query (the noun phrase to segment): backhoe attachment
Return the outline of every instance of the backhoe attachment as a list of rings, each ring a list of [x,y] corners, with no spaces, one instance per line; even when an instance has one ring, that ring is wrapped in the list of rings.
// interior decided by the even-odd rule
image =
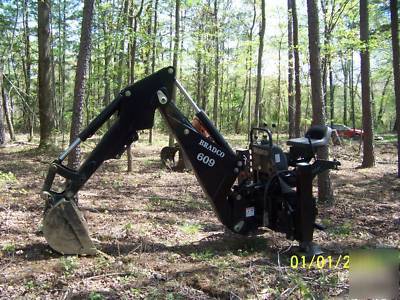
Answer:
[[[316,201],[312,194],[312,181],[315,176],[329,169],[334,169],[340,164],[336,161],[324,161],[316,159],[315,154],[318,147],[326,147],[329,141],[330,131],[324,126],[311,128],[304,138],[289,140],[290,151],[287,155],[278,146],[273,144],[271,132],[265,128],[252,128],[249,149],[234,152],[224,138],[175,77],[175,69],[168,66],[122,90],[116,98],[80,133],[78,137],[50,166],[43,188],[43,196],[46,202],[43,224],[43,233],[48,243],[55,251],[66,254],[92,255],[96,253],[96,248],[90,237],[85,219],[76,202],[76,195],[97,169],[107,160],[120,157],[132,142],[138,140],[138,131],[152,128],[154,123],[154,112],[158,109],[170,131],[174,135],[185,162],[192,170],[221,223],[233,232],[244,235],[261,227],[285,233],[288,239],[299,241],[299,246],[310,254],[317,253],[312,242],[314,229],[320,227],[315,223],[317,214]],[[112,115],[116,115],[114,122],[79,168],[75,170],[69,168],[62,163],[72,150],[94,134]],[[195,111],[195,118],[191,123],[172,102],[177,87]],[[65,185],[61,191],[54,190],[53,185],[56,175],[65,179]],[[259,133],[266,137],[258,140]]]

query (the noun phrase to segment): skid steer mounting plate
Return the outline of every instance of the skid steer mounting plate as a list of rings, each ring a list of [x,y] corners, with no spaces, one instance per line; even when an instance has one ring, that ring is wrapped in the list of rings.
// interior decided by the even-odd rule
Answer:
[[[43,230],[44,236],[51,248],[62,254],[89,255],[95,255],[97,251],[91,239],[90,240],[87,224],[81,212],[78,208],[74,201],[70,201],[62,199],[55,204],[55,205],[51,207],[45,212],[43,220]]]

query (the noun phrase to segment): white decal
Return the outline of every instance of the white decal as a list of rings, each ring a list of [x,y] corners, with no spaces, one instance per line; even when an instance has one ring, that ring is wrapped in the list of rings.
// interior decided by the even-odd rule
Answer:
[[[246,209],[246,217],[251,217],[255,215],[255,208],[253,207],[249,207],[247,208]]]
[[[212,158],[211,158],[203,153],[199,152],[197,156],[197,160],[200,161],[206,165],[211,166],[209,167],[213,167],[215,164],[215,160]]]
[[[281,159],[280,161],[280,155],[279,154],[275,154],[275,161],[276,163],[280,163]]]
[[[199,143],[199,145],[210,151],[215,154],[221,157],[222,159],[225,155],[225,153],[214,146],[205,141],[201,139]]]

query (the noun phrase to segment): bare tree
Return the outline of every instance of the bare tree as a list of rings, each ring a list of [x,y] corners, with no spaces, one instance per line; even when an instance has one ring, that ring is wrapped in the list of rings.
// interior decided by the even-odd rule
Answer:
[[[392,43],[393,59],[393,67],[394,81],[396,104],[396,119],[400,121],[400,69],[399,48],[398,25],[399,20],[398,19],[398,2],[395,0],[390,0],[391,22]],[[397,139],[398,145],[397,143],[398,157],[398,176],[400,179],[400,127],[397,123]]]
[[[220,81],[219,74],[219,45],[219,35],[218,14],[218,0],[214,0],[214,32],[215,36],[214,41],[215,52],[214,61],[215,76],[214,81],[214,89],[213,110],[213,121],[216,127],[217,125],[218,127],[218,114],[219,92],[219,85]]]
[[[38,91],[39,105],[40,133],[40,141],[39,148],[47,148],[51,143],[50,139],[53,125],[51,105],[53,96],[51,89],[51,70],[50,66],[51,62],[50,31],[50,22],[51,4],[50,0],[40,0],[38,3],[38,38],[39,58],[38,62],[39,66],[38,73],[38,83],[39,87]]]
[[[343,86],[343,118],[342,116],[343,124],[346,125],[347,125],[347,121],[348,119],[347,115],[348,99],[348,88],[349,68],[349,61],[347,57],[347,53],[346,56],[344,58],[342,57],[343,53],[340,57],[341,61],[341,65],[343,74],[344,81]]]
[[[154,8],[153,27],[152,37],[151,56],[151,72],[153,73],[155,72],[156,56],[156,44],[157,38],[158,18],[158,0],[155,0]],[[149,131],[149,144],[152,144],[153,140],[153,129],[152,127]]]
[[[293,44],[294,60],[295,82],[295,103],[294,126],[294,134],[296,137],[300,137],[301,109],[301,95],[300,72],[300,65],[299,52],[298,29],[298,20],[297,15],[296,0],[292,0],[292,4],[293,36]]]
[[[293,61],[293,28],[292,9],[293,3],[292,5],[292,0],[288,0],[287,4],[288,6],[288,122],[289,138],[294,137],[294,116],[295,112],[294,97],[293,78],[294,74]]]
[[[278,104],[277,105],[277,118],[278,116],[276,132],[277,136],[276,137],[277,143],[279,142],[280,126],[281,103],[282,99],[281,92],[281,54],[282,50],[283,32],[279,41],[278,54],[278,81],[277,88],[278,86],[277,100]]]
[[[135,73],[137,42],[137,35],[136,35],[138,28],[138,22],[140,17],[143,10],[144,0],[141,0],[140,5],[136,14],[133,14],[134,8],[132,5],[130,9],[129,27],[133,30],[131,35],[129,44],[130,54],[130,83],[133,84],[135,80]],[[130,144],[127,149],[127,172],[131,172],[133,169],[133,165],[132,148]]]
[[[265,0],[261,0],[261,13],[262,17],[260,30],[259,33],[259,38],[258,59],[257,70],[256,93],[256,98],[254,114],[254,125],[258,127],[259,126],[260,118],[260,104],[262,95],[261,90],[261,84],[262,76],[261,72],[262,68],[262,61],[264,46],[264,38],[266,21],[265,16]]]
[[[375,163],[373,141],[373,137],[372,114],[371,110],[370,87],[370,74],[369,49],[369,33],[368,10],[368,0],[360,1],[360,39],[363,44],[360,52],[361,60],[361,74],[362,96],[362,110],[363,136],[362,138],[363,142],[363,154],[362,167],[372,167]]]
[[[15,140],[15,136],[13,123],[12,118],[12,114],[10,106],[9,95],[6,89],[6,84],[5,86],[4,80],[5,76],[0,72],[0,76],[4,76],[2,77],[3,82],[0,86],[0,93],[1,91],[3,102],[2,100],[2,104],[0,100],[0,105],[4,106],[3,107],[3,111],[6,121],[11,142]]]
[[[78,136],[82,124],[83,114],[83,106],[85,91],[86,76],[88,67],[91,50],[91,32],[93,16],[93,10],[94,0],[85,0],[84,3],[81,32],[80,43],[75,79],[74,93],[73,112],[70,136],[70,143],[72,143]],[[68,160],[68,166],[72,168],[76,168],[79,166],[81,153],[80,152],[80,148],[78,145],[70,154]]]
[[[253,54],[253,50],[251,41],[253,40],[253,31],[255,26],[256,16],[256,0],[254,0],[252,4],[253,4],[253,18],[252,25],[249,31],[249,35],[248,35],[250,43],[249,42],[248,57],[249,62],[248,73],[248,109],[247,122],[248,138],[250,138],[249,134],[251,129],[251,114],[252,84],[252,72],[253,58],[252,60]]]
[[[180,39],[180,8],[181,0],[176,0],[175,3],[175,35],[174,39],[173,60],[173,66],[176,72],[177,72],[178,64],[179,49]],[[172,147],[174,143],[174,138],[171,132],[169,135],[169,146]],[[173,99],[175,100],[176,95],[176,91],[174,88],[174,94],[172,98]]]
[[[24,30],[23,32],[25,44],[24,42],[24,50],[23,65],[25,84],[26,103],[33,103],[30,96],[31,74],[31,56],[30,45],[29,24],[28,19],[29,13],[28,0],[23,0],[23,26]],[[26,127],[29,132],[29,141],[32,141],[33,137],[34,119],[34,114],[27,108],[25,103],[23,111],[25,117]]]
[[[6,142],[6,136],[5,129],[3,108],[2,101],[2,96],[0,92],[0,146],[5,144]],[[0,61],[0,91],[3,87],[3,77],[2,64]]]
[[[321,87],[321,72],[320,49],[319,24],[317,0],[307,0],[308,26],[309,49],[310,63],[311,91],[312,102],[313,120],[313,125],[325,125],[325,118]],[[319,200],[329,202],[333,201],[333,195],[329,173],[329,171],[325,171],[318,176],[318,196]],[[328,159],[329,155],[328,147],[321,147],[318,153],[318,159]]]

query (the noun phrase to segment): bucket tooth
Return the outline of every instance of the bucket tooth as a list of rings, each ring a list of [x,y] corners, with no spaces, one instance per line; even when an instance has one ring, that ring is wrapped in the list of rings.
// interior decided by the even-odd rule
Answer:
[[[43,230],[44,236],[51,248],[62,254],[91,255],[95,255],[97,251],[91,239],[90,238],[87,224],[81,212],[76,205],[74,201],[70,201],[62,199],[45,212],[43,220]]]

